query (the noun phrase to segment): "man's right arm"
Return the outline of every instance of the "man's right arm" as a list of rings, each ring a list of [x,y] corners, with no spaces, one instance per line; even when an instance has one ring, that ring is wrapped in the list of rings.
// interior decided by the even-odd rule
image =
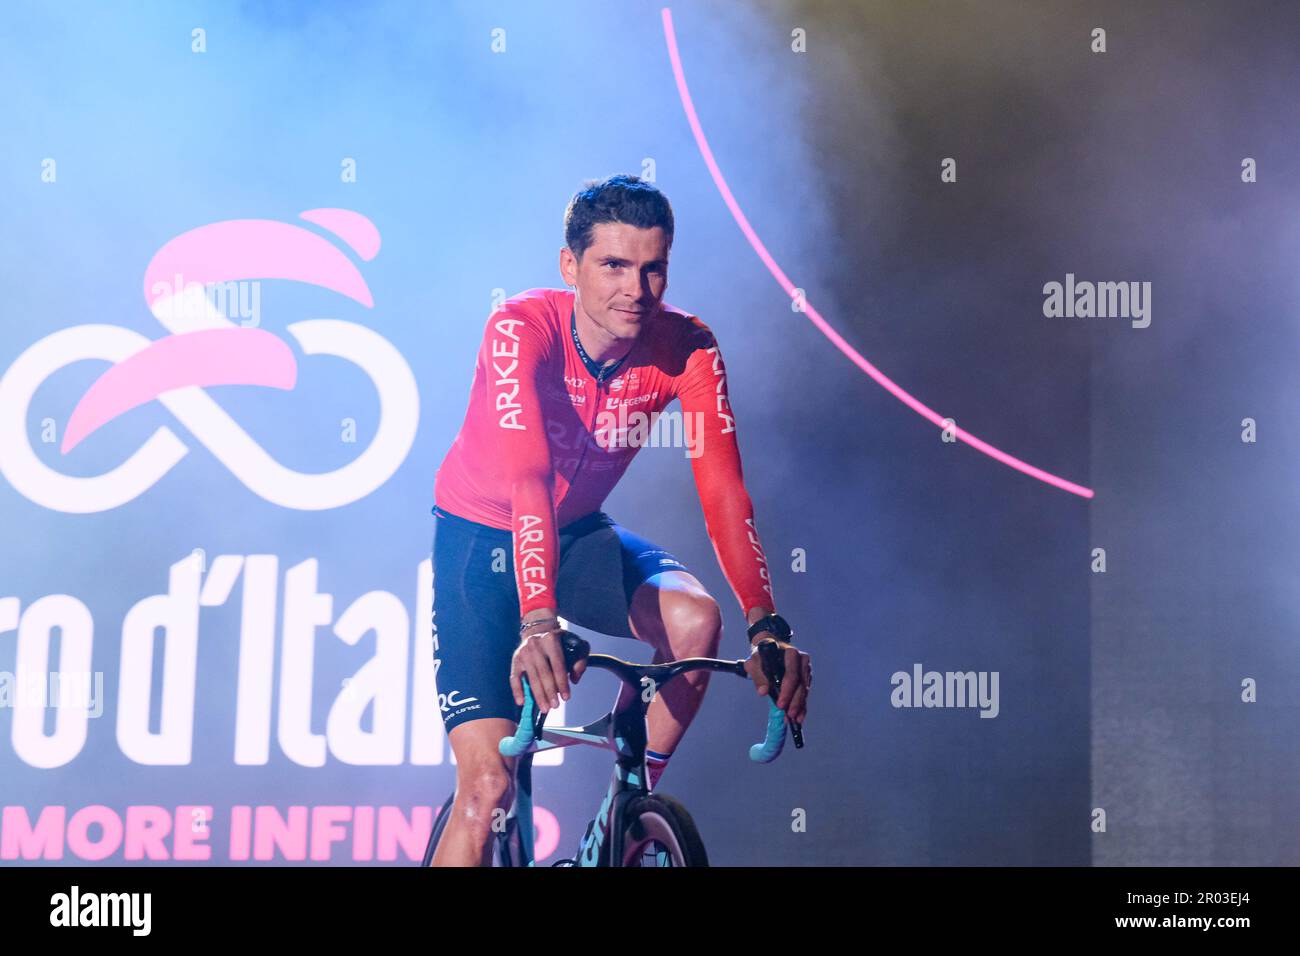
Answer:
[[[521,620],[556,616],[555,577],[557,567],[556,518],[554,495],[554,474],[540,397],[539,380],[548,364],[549,350],[541,332],[519,314],[501,308],[490,318],[483,343],[499,460],[509,488],[515,573],[520,601]]]
[[[520,314],[500,309],[490,320],[484,344],[500,467],[507,479],[511,503],[511,524],[516,578],[522,623],[536,622],[536,626],[521,628],[521,642],[512,659],[510,681],[516,704],[524,704],[523,677],[527,678],[540,710],[547,712],[570,694],[562,647],[553,632],[558,630],[556,583],[558,568],[557,523],[554,495],[555,478],[541,401],[541,383],[549,365],[550,351],[545,334]],[[585,669],[585,661],[573,668],[575,682]]]

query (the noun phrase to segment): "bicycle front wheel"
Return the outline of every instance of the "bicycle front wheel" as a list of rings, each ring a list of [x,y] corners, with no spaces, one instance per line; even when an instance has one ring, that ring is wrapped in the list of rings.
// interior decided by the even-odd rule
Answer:
[[[709,866],[703,841],[690,815],[678,801],[663,794],[650,794],[631,800],[623,814],[623,867],[705,867]]]
[[[456,794],[454,789],[442,807],[434,823],[421,865],[423,867],[429,867],[437,846],[450,815]]]

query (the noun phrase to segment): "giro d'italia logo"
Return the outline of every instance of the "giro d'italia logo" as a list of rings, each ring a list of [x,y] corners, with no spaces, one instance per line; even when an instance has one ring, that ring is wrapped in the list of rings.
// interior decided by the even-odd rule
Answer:
[[[79,400],[62,430],[61,454],[67,456],[96,429],[146,403],[157,400],[251,492],[274,504],[299,510],[321,510],[347,505],[380,487],[404,461],[417,432],[419,400],[415,377],[401,353],[381,335],[362,325],[326,317],[301,321],[286,326],[305,356],[332,355],[357,365],[371,380],[379,401],[379,424],[369,445],[351,462],[329,473],[302,473],[286,467],[256,442],[203,388],[212,385],[242,384],[292,390],[297,380],[297,358],[288,343],[266,330],[231,320],[209,300],[208,288],[234,288],[249,280],[288,279],[329,289],[372,309],[374,304],[368,285],[354,262],[330,240],[300,225],[270,220],[231,220],[208,224],[179,235],[162,246],[147,267],[144,280],[145,303],[169,333],[154,341],[126,328],[105,324],[85,324],[57,331],[27,348],[0,377],[0,471],[14,488],[36,504],[64,513],[93,513],[115,508],[144,494],[187,455],[189,446],[163,425],[113,469],[92,477],[67,475],[49,466],[33,450],[28,428],[31,400],[41,384],[65,366],[88,359],[112,363]],[[379,252],[380,234],[368,217],[346,209],[311,209],[300,217],[339,238],[364,262]]]

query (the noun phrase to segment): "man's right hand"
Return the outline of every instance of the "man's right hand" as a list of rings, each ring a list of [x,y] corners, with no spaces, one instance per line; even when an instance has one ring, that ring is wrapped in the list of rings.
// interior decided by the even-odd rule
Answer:
[[[527,675],[534,698],[543,714],[559,706],[560,697],[567,701],[570,696],[569,677],[564,665],[564,653],[559,639],[564,632],[558,628],[547,630],[539,628],[527,632],[513,655],[510,680],[516,703],[521,706],[525,703],[522,676]],[[586,668],[586,660],[576,663],[572,673],[573,684],[578,683]]]

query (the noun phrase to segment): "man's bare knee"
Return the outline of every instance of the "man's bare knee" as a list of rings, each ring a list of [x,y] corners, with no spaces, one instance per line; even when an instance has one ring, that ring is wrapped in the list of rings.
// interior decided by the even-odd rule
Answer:
[[[452,810],[461,825],[467,827],[480,842],[486,840],[489,834],[499,828],[513,799],[514,782],[510,773],[500,765],[483,764],[475,766],[458,765],[456,798]]]
[[[508,809],[514,797],[514,774],[513,761],[503,757],[496,750],[497,743],[511,725],[509,721],[490,719],[468,723],[453,729],[449,736],[457,758],[456,797],[453,806],[456,824],[468,826],[484,839],[497,817],[504,816],[495,812]]]
[[[716,656],[720,646],[722,623],[721,613],[717,602],[707,595],[682,596],[668,603],[664,611],[664,620],[668,636],[669,646],[674,657]]]
[[[657,660],[696,656],[716,656],[720,641],[722,618],[718,605],[693,575],[683,571],[668,571],[654,576],[641,586],[634,596],[630,618],[635,636],[655,647]]]
[[[467,767],[463,766],[458,767],[457,780],[457,788],[458,796],[463,793],[468,802],[488,808],[508,807],[513,797],[513,778],[504,766],[485,763],[481,765]]]

